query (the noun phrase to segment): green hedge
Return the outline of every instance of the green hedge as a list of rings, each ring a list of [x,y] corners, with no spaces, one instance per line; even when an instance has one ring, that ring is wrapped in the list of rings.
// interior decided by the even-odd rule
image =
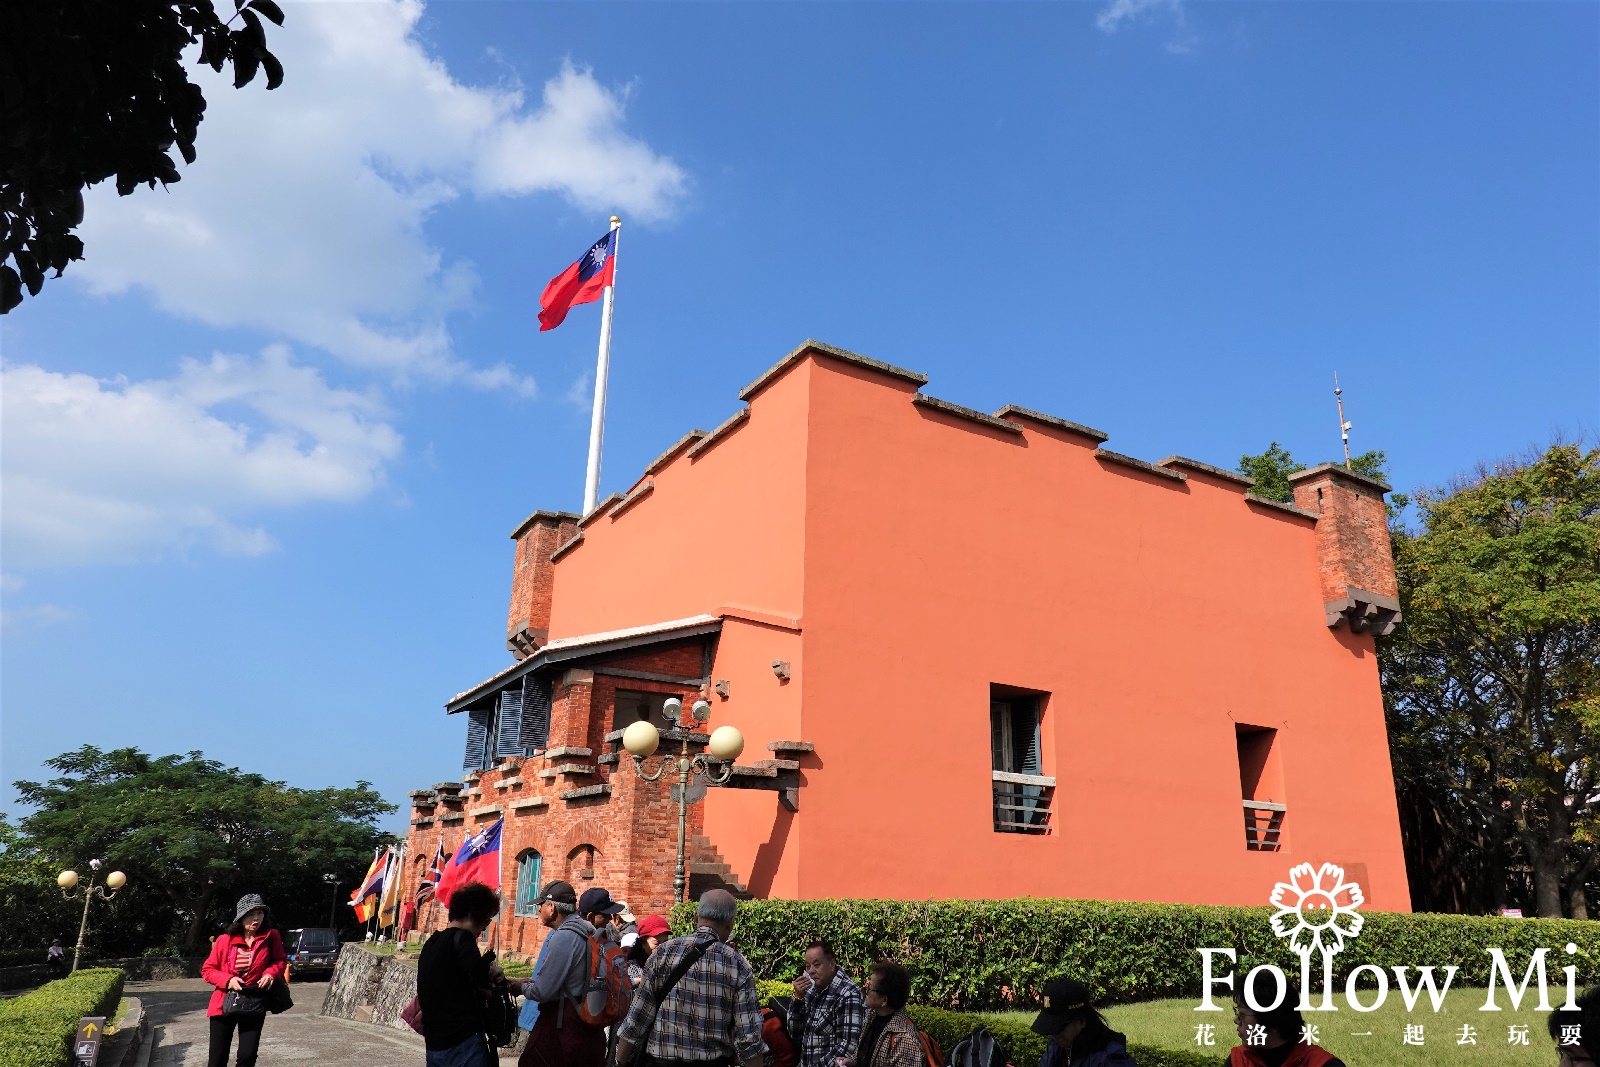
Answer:
[[[996,901],[755,900],[741,903],[734,940],[760,977],[790,981],[802,971],[804,945],[817,938],[829,940],[847,974],[859,978],[879,957],[897,960],[913,971],[912,1002],[968,1011],[1024,1009],[1035,1004],[1035,992],[1049,979],[1067,973],[1089,984],[1102,1003],[1199,996],[1202,972],[1198,946],[1236,949],[1240,973],[1260,963],[1274,963],[1297,977],[1300,961],[1269,928],[1269,907],[1229,907],[1025,898]],[[1362,932],[1335,959],[1337,981],[1358,965],[1461,967],[1455,985],[1486,984],[1489,971],[1488,947],[1502,948],[1519,981],[1533,948],[1548,947],[1547,967],[1554,985],[1561,981],[1560,968],[1573,963],[1586,984],[1600,979],[1600,922],[1369,912]],[[673,912],[674,930],[686,930],[693,920],[693,905],[681,904]],[[1578,945],[1576,957],[1563,952],[1568,942]]]
[[[122,993],[124,974],[119,968],[81,970],[66,978],[51,982],[24,996],[0,1002],[0,1063],[8,1067],[63,1067],[70,1062],[71,1045],[81,1016],[113,1016]]]

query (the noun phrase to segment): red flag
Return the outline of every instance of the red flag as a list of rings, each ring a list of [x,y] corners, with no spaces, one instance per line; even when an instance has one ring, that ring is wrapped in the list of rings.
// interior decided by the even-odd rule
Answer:
[[[540,298],[541,310],[539,316],[541,332],[555,328],[561,324],[573,306],[598,300],[606,287],[613,283],[616,231],[612,230],[592,245],[582,257],[547,284]]]
[[[448,906],[450,898],[456,888],[469,882],[481,882],[498,891],[500,887],[500,871],[502,818],[467,840],[450,860],[435,888],[435,897],[441,904]]]

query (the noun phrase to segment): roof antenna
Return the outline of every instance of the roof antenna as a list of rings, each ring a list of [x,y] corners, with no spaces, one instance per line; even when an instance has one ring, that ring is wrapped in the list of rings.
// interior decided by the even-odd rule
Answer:
[[[1345,419],[1342,402],[1342,390],[1339,385],[1337,372],[1334,372],[1335,386],[1334,391],[1338,408],[1339,421],[1344,455],[1344,465],[1348,471],[1351,466],[1351,459],[1349,449],[1349,432],[1353,424]]]

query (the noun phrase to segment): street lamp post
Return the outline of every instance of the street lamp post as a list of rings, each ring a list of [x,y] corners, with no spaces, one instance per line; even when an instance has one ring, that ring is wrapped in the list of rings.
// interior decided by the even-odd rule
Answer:
[[[109,901],[126,883],[126,876],[120,871],[112,870],[106,877],[104,885],[96,886],[95,881],[103,862],[98,858],[90,860],[91,876],[89,882],[83,889],[84,903],[78,937],[74,952],[72,972],[77,971],[84,946],[90,902],[98,895],[103,900]],[[58,874],[57,883],[65,898],[72,899],[80,881],[78,873],[69,869]]]
[[[339,880],[336,874],[326,872],[322,877],[323,881],[331,886],[330,916],[329,925],[330,929],[336,929],[335,923],[337,907]]]
[[[683,901],[687,889],[686,866],[686,839],[689,782],[698,773],[709,785],[724,785],[732,775],[732,763],[743,750],[744,740],[737,728],[725,725],[712,732],[707,745],[708,752],[689,753],[689,730],[680,728],[680,752],[675,756],[669,753],[661,756],[653,773],[645,771],[644,761],[656,752],[660,742],[660,731],[649,721],[639,721],[627,727],[622,738],[623,747],[633,757],[637,774],[646,781],[657,782],[671,767],[677,771],[678,836],[674,883],[674,901]],[[663,709],[666,718],[678,728],[682,709],[680,699],[668,698]],[[703,723],[710,718],[710,704],[704,700],[695,702],[691,712],[696,723]]]

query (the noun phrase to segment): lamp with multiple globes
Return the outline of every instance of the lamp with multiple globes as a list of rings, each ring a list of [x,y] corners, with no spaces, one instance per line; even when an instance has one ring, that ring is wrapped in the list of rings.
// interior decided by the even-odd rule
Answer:
[[[634,722],[623,731],[622,746],[633,757],[636,770],[642,779],[652,782],[660,780],[669,768],[677,771],[678,836],[674,883],[674,901],[683,901],[687,889],[686,866],[686,849],[688,793],[691,778],[697,774],[710,785],[723,785],[732,777],[733,762],[743,752],[744,738],[737,729],[726,724],[711,732],[705,752],[689,753],[690,730],[681,729],[682,702],[677,698],[668,698],[663,707],[664,718],[679,732],[680,753],[662,755],[653,772],[645,771],[644,761],[656,753],[661,741],[660,731],[649,721]],[[692,706],[691,715],[697,724],[706,722],[710,716],[710,704],[701,699]]]
[[[89,860],[91,872],[88,884],[82,886],[84,904],[78,937],[74,953],[72,971],[77,971],[85,940],[90,903],[96,896],[108,902],[126,883],[126,875],[116,869],[107,874],[103,885],[96,885],[95,881],[103,864],[99,858]],[[80,875],[74,870],[69,869],[58,873],[57,884],[65,897],[71,899],[77,895],[74,891],[80,887]]]

